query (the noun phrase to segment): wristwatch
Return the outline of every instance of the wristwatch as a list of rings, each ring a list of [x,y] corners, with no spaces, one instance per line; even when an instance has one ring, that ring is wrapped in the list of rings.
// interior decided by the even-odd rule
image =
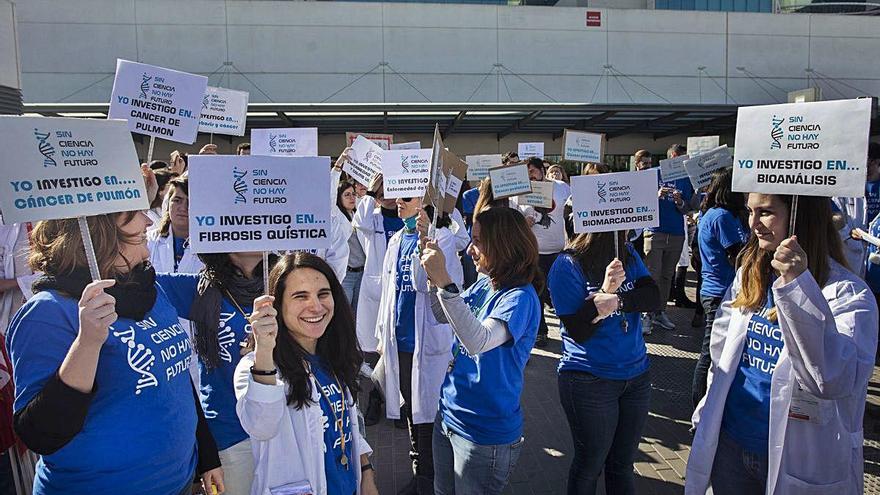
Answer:
[[[443,291],[450,293],[454,293],[456,294],[460,292],[458,286],[454,283],[450,283],[442,288]]]

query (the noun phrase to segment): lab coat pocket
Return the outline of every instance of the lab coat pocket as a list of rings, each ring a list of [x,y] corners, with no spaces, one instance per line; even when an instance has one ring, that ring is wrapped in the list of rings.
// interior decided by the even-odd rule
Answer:
[[[429,355],[445,354],[451,352],[453,337],[450,325],[436,323],[432,313],[428,310],[427,319],[429,324],[424,333],[424,352]]]
[[[804,495],[838,495],[848,493],[849,480],[845,479],[831,483],[824,484],[808,482],[786,473],[782,473],[780,480],[778,493]]]

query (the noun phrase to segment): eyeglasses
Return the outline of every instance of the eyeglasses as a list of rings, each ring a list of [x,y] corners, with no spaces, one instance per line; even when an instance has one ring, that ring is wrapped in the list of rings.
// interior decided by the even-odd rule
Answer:
[[[417,198],[409,197],[411,198],[402,198],[401,197],[402,201],[409,203],[407,202],[411,202]]]

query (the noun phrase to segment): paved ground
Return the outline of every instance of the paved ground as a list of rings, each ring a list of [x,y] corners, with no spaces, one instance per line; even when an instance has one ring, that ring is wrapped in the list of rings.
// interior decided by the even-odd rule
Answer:
[[[698,354],[702,330],[690,327],[692,311],[669,307],[669,313],[678,328],[671,332],[657,331],[647,338],[652,374],[652,403],[635,468],[637,472],[637,494],[683,494],[684,473],[691,439],[689,432],[691,408],[690,394],[692,373]],[[551,344],[544,349],[535,349],[525,372],[525,388],[522,401],[525,414],[525,447],[505,494],[564,494],[567,474],[573,448],[565,416],[559,403],[555,369],[561,351],[557,319],[549,313],[551,326]],[[411,477],[408,455],[408,437],[406,431],[393,428],[390,421],[384,420],[368,430],[368,440],[376,451],[374,462],[378,475],[379,492],[384,495],[394,495]],[[876,368],[870,387],[865,426],[865,493],[880,494],[880,368]]]

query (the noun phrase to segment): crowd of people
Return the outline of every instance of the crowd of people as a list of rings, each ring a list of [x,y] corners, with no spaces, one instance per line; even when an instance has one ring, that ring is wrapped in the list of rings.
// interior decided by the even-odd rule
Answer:
[[[363,186],[341,172],[350,152],[343,149],[334,165],[328,195],[334,205],[329,249],[271,254],[265,281],[262,252],[194,254],[189,245],[188,156],[184,151],[142,166],[151,209],[88,217],[101,278],[93,282],[76,218],[0,226],[0,327],[5,333],[0,380],[4,408],[0,434],[6,493],[179,495],[193,493],[241,495],[378,494],[366,429],[385,419],[409,431],[413,477],[400,494],[477,495],[503,493],[524,445],[521,397],[531,350],[548,344],[546,308],[551,306],[561,321],[562,354],[558,367],[558,395],[575,445],[567,482],[568,494],[594,494],[603,474],[606,494],[636,494],[633,464],[649,411],[651,378],[645,335],[676,328],[665,311],[668,302],[695,309],[694,330],[702,336],[702,348],[693,375],[693,444],[687,468],[685,493],[746,494],[858,493],[863,486],[862,425],[868,384],[877,354],[880,249],[862,239],[864,233],[880,236],[880,144],[869,146],[865,198],[798,197],[801,214],[793,216],[792,196],[733,192],[731,169],[717,170],[706,190],[695,191],[688,179],[658,182],[659,226],[641,231],[574,233],[571,217],[571,189],[565,168],[538,158],[504,154],[505,165],[525,163],[531,180],[553,183],[552,207],[529,207],[520,197],[494,198],[489,178],[463,188],[451,214],[419,197],[386,199],[381,174]],[[687,300],[682,264],[698,271],[698,302]],[[656,167],[658,158],[641,149],[632,158],[637,170]],[[606,164],[585,164],[582,174],[608,173]],[[683,146],[673,145],[664,159],[688,153]],[[205,145],[199,154],[217,154],[215,145]],[[236,154],[249,155],[250,146],[242,143]]]

